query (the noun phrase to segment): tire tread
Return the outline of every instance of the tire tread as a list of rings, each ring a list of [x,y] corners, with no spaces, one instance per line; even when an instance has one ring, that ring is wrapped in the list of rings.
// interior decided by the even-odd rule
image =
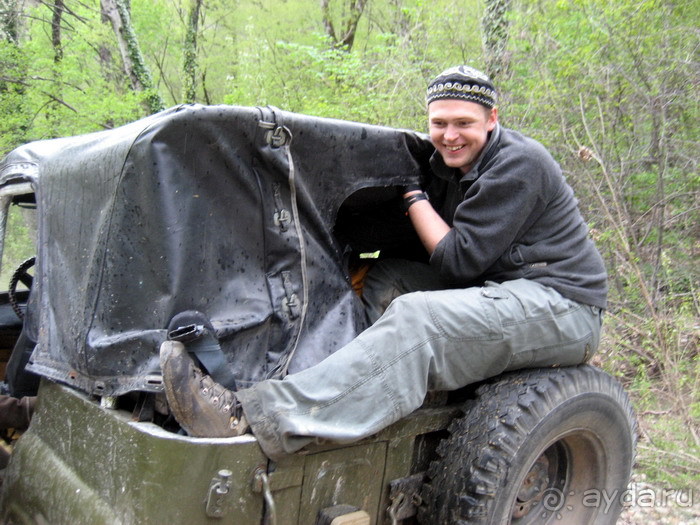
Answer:
[[[464,403],[464,417],[454,419],[448,428],[449,435],[436,449],[436,457],[427,470],[427,479],[422,492],[423,503],[418,512],[419,522],[425,524],[463,523],[464,525],[489,524],[500,488],[507,478],[510,467],[508,459],[513,457],[522,446],[532,429],[556,407],[568,400],[593,392],[609,397],[619,406],[629,423],[633,448],[636,442],[636,422],[629,398],[620,384],[601,370],[590,365],[580,365],[575,367],[527,370],[509,373],[481,384],[475,391],[475,398]]]

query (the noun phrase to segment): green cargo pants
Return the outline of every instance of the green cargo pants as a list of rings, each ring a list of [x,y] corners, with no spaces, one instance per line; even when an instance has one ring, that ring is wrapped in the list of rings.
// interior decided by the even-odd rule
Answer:
[[[453,390],[515,368],[574,365],[587,361],[598,347],[602,313],[600,309],[566,299],[553,289],[525,279],[464,289],[432,290],[400,294],[418,282],[427,288],[441,284],[417,273],[413,278],[404,278],[383,287],[369,281],[366,293],[370,301],[386,302],[391,297],[391,304],[375,323],[348,344],[315,366],[280,380],[263,381],[237,393],[247,419],[264,452],[275,460],[314,441],[350,442],[370,435],[411,413],[422,404],[429,390]]]

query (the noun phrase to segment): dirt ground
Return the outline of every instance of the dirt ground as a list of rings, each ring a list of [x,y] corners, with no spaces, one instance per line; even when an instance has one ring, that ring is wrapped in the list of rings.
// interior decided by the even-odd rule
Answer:
[[[628,493],[625,497],[625,507],[616,525],[695,525],[700,524],[700,479],[696,487],[685,487],[678,489],[672,489],[655,486],[645,482],[640,476],[633,476]]]

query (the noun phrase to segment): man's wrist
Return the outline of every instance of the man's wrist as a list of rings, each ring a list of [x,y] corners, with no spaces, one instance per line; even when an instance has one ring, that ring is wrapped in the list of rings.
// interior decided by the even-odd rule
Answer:
[[[429,200],[427,194],[421,191],[404,196],[403,201],[404,210],[408,215],[409,208],[416,202],[423,200]]]

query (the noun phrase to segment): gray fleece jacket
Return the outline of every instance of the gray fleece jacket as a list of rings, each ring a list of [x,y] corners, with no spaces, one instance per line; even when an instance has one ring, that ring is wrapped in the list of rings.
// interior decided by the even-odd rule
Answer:
[[[437,152],[431,160],[434,175],[426,188],[436,209],[452,229],[440,242],[431,256],[430,264],[437,269],[442,277],[459,286],[468,286],[490,281],[502,282],[508,280],[526,278],[553,288],[565,297],[584,304],[605,308],[607,295],[607,276],[602,258],[588,235],[588,229],[580,213],[572,190],[563,177],[560,167],[541,144],[519,133],[497,125],[472,170],[466,174],[446,166]]]

